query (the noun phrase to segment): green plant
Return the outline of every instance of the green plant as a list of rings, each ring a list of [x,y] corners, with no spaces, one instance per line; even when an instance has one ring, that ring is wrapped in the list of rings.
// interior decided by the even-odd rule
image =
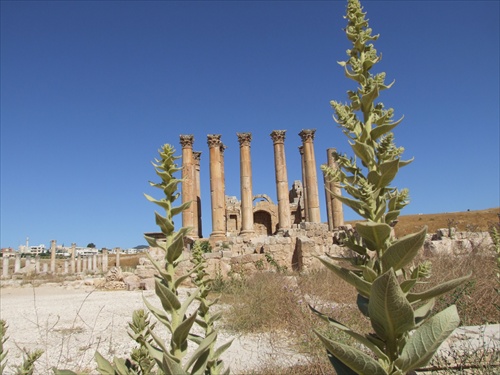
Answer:
[[[13,374],[18,375],[32,375],[34,371],[36,361],[42,356],[44,350],[36,350],[31,352],[23,348],[23,361],[20,365],[14,366],[14,370]],[[4,346],[8,338],[6,335],[7,329],[8,327],[6,321],[0,319],[0,375],[3,374],[7,364],[7,358],[8,350],[4,350]]]
[[[346,191],[350,197],[336,195],[336,198],[367,220],[356,224],[356,232],[343,242],[345,246],[356,253],[350,259],[351,267],[342,267],[331,259],[319,258],[327,268],[355,287],[358,293],[357,304],[360,311],[369,319],[374,332],[367,335],[360,334],[311,307],[313,311],[333,326],[345,332],[371,351],[372,356],[357,348],[337,342],[316,331],[327,350],[330,361],[339,374],[404,374],[427,364],[439,346],[459,324],[459,318],[455,306],[451,306],[431,317],[435,297],[453,289],[466,280],[468,276],[446,282],[421,292],[411,291],[415,286],[430,275],[429,263],[414,264],[414,260],[425,239],[426,228],[396,240],[392,235],[391,224],[397,219],[401,211],[409,202],[407,189],[399,190],[391,185],[399,170],[410,163],[401,159],[404,149],[395,145],[392,131],[402,120],[393,121],[394,109],[385,109],[382,103],[374,103],[381,91],[391,88],[392,84],[385,85],[385,73],[372,74],[370,69],[382,59],[371,42],[377,40],[379,35],[373,35],[359,0],[348,0],[346,34],[353,47],[347,51],[348,61],[338,63],[344,67],[346,76],[359,84],[357,91],[348,91],[349,104],[332,101],[336,121],[348,139],[355,157],[351,158],[337,153],[333,154],[339,168],[322,167],[327,176]]]
[[[164,264],[160,264],[148,254],[150,260],[160,274],[155,277],[155,291],[160,300],[163,310],[154,306],[144,298],[144,302],[148,309],[169,332],[170,336],[169,340],[164,340],[153,332],[144,319],[140,325],[140,332],[134,332],[134,340],[139,334],[140,344],[146,347],[148,352],[144,359],[153,358],[158,368],[158,373],[173,375],[211,373],[213,367],[209,367],[209,361],[217,336],[217,330],[213,329],[210,333],[203,337],[195,335],[191,332],[199,314],[199,310],[205,308],[200,305],[192,313],[187,311],[200,296],[200,286],[182,302],[179,298],[179,286],[194,273],[200,272],[204,264],[199,264],[195,268],[182,273],[179,268],[182,258],[185,237],[191,229],[184,227],[175,232],[173,217],[179,214],[190,206],[190,201],[176,207],[174,203],[179,195],[177,188],[181,181],[173,176],[180,169],[174,161],[179,158],[174,156],[175,150],[171,145],[166,144],[159,150],[160,158],[153,163],[156,173],[162,181],[158,183],[150,182],[151,186],[155,187],[163,191],[165,197],[158,200],[146,194],[147,199],[164,209],[164,216],[155,212],[156,222],[164,236],[161,240],[146,236],[146,240],[151,247],[159,248],[165,251]],[[128,360],[114,357],[113,365],[97,352],[96,359],[98,366],[98,371],[102,374],[147,374]],[[188,355],[188,345],[189,341],[198,346],[192,353]],[[145,338],[143,329],[151,335],[152,341]],[[146,369],[150,372],[150,366],[146,362]]]

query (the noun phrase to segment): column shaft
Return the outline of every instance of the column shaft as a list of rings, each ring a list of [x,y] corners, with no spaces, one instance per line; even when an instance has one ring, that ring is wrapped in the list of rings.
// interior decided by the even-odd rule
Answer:
[[[193,230],[188,234],[193,237],[197,237],[197,233],[194,229],[195,223],[195,206],[194,202],[195,198],[194,191],[194,166],[193,151],[194,135],[180,135],[180,141],[182,148],[182,203],[191,203],[189,207],[182,212],[182,226],[193,228]]]
[[[281,229],[288,229],[291,225],[289,195],[289,190],[287,172],[284,143],[286,130],[275,130],[270,134],[273,141],[274,149],[276,184],[278,204],[278,221],[279,219],[278,228]]]
[[[332,194],[328,194],[330,195],[330,203],[332,215],[332,224],[333,228],[344,226],[344,222],[343,207],[342,202],[338,199]],[[334,148],[328,148],[327,151],[327,156],[328,166],[333,169],[338,169],[338,166],[335,160],[333,155],[337,150]],[[329,181],[328,184],[329,190],[339,197],[341,194],[341,189],[339,185],[332,181]]]
[[[306,130],[302,130],[299,134],[301,137],[303,142],[304,162],[304,167],[306,176],[307,194],[306,193],[309,221],[315,223],[320,223],[321,221],[319,206],[319,200],[318,185],[315,159],[313,142],[315,131],[315,129],[308,129]]]
[[[201,191],[200,168],[200,164],[201,152],[193,152],[194,162],[194,215],[195,213],[194,222],[194,230],[198,237],[198,238],[202,238],[202,225],[201,216],[202,218],[201,211],[202,213],[201,206]]]
[[[300,145],[299,150],[301,157],[301,165],[302,179],[303,197],[302,202],[303,200],[303,207],[299,208],[304,211],[304,218],[305,222],[309,222],[308,202],[307,197],[307,183],[305,167],[304,151],[304,147]]]
[[[240,146],[240,178],[241,200],[241,218],[242,222],[241,229],[241,234],[246,235],[254,233],[253,222],[253,204],[252,181],[251,159],[250,150],[250,145],[252,137],[251,133],[237,133],[238,139]]]
[[[212,217],[212,232],[210,237],[216,240],[225,238],[224,216],[225,214],[224,209],[225,205],[224,200],[225,199],[224,195],[222,177],[221,152],[220,148],[221,144],[221,135],[215,134],[209,134],[207,137],[209,148],[210,170],[210,185],[211,195]]]

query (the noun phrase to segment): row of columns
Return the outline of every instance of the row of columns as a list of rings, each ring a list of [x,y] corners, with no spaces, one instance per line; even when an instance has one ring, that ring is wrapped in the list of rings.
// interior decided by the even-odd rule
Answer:
[[[84,256],[77,256],[76,259],[73,252],[71,258],[64,260],[63,269],[62,273],[64,274],[87,273],[85,272],[94,273],[100,270],[105,274],[108,270],[108,253],[105,249],[102,254],[98,255]],[[50,259],[50,273],[49,271],[49,263],[41,263],[39,254],[34,258],[34,263],[32,266],[32,257],[25,257],[24,267],[27,272],[56,274],[55,257]],[[4,256],[2,263],[2,278],[6,278],[9,276],[10,260],[11,257]],[[21,254],[17,254],[14,258],[14,266],[13,273],[16,274],[20,273],[22,268],[22,261]],[[116,266],[120,267],[119,252],[116,255]]]
[[[182,219],[183,227],[193,227],[192,237],[197,238],[201,237],[200,172],[200,159],[201,153],[193,151],[194,135],[180,135],[180,141],[182,148],[182,203],[192,202],[183,213]],[[210,188],[212,212],[212,232],[210,236],[214,240],[226,238],[224,158],[224,151],[226,147],[221,143],[221,134],[210,134],[206,137],[209,148],[210,178]],[[313,141],[316,129],[304,129],[299,134],[302,140],[302,144],[299,148],[301,156],[305,219],[309,222],[321,223],[319,203],[318,182]],[[254,234],[253,209],[252,173],[250,147],[252,135],[248,133],[237,133],[240,149],[241,226],[241,235],[248,236]],[[270,135],[273,141],[278,207],[278,230],[289,229],[291,225],[287,171],[284,144],[286,130],[274,130]],[[327,197],[327,204],[328,220],[330,229],[343,225],[342,203],[331,194],[340,194],[340,188],[333,183],[325,180],[325,190]],[[328,165],[335,167],[332,154],[332,149],[328,149]]]

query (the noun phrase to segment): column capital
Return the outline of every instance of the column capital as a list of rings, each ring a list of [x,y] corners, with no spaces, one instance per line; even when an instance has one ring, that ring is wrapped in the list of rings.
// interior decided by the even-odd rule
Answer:
[[[193,158],[197,164],[198,163],[200,162],[202,152],[198,151],[193,151]]]
[[[304,154],[304,150],[303,145],[302,145],[298,147],[300,155],[303,155]]]
[[[219,134],[208,134],[207,137],[207,141],[209,148],[212,148],[219,147],[222,145],[221,140],[221,135]]]
[[[220,145],[220,151],[222,155],[223,155],[225,151],[227,148],[227,146],[222,143]]]
[[[284,143],[286,130],[273,130],[270,135],[272,139],[274,144],[279,143]]]
[[[194,137],[191,133],[190,135],[180,135],[180,143],[183,149],[184,148],[192,148],[194,141]]]
[[[302,129],[302,130],[299,134],[299,135],[304,143],[305,142],[309,140],[314,140],[314,137],[316,129]]]
[[[245,132],[247,133],[237,133],[237,135],[240,146],[250,146],[250,143],[252,139],[252,134],[249,132]]]

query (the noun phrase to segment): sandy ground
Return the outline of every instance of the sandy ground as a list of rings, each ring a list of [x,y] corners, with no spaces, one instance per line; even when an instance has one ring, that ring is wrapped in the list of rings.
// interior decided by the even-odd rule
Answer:
[[[22,348],[30,350],[41,349],[45,352],[36,365],[35,374],[52,374],[51,367],[95,374],[95,363],[93,357],[96,351],[111,360],[113,356],[125,358],[129,356],[131,349],[137,345],[127,334],[128,324],[131,320],[132,312],[137,309],[146,309],[143,300],[145,298],[154,305],[160,307],[159,301],[153,291],[100,291],[88,286],[73,287],[65,287],[57,285],[35,287],[0,287],[0,318],[8,322],[8,340],[5,347],[9,351],[7,368],[5,374],[13,374],[12,365],[22,363]],[[284,348],[278,348],[272,344],[272,338],[265,335],[238,337],[222,332],[217,340],[218,346],[234,338],[233,343],[223,357],[225,363],[231,367],[231,373],[236,374],[278,360],[285,365],[304,359]],[[161,325],[157,325],[155,332],[165,337],[166,332]]]

